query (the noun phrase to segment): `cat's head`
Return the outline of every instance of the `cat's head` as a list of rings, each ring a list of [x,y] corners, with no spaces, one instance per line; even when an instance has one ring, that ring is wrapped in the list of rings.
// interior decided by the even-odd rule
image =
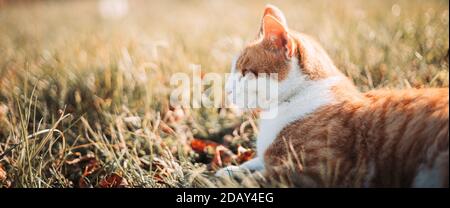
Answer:
[[[264,14],[261,23],[259,34],[257,39],[246,46],[233,61],[231,72],[226,85],[226,91],[229,101],[244,109],[259,108],[269,108],[287,100],[300,90],[301,88],[315,80],[319,80],[329,76],[334,69],[334,65],[320,46],[307,36],[289,31],[285,15],[279,9],[271,5],[267,5],[264,10]],[[261,87],[255,87],[261,83],[268,83],[269,86]]]

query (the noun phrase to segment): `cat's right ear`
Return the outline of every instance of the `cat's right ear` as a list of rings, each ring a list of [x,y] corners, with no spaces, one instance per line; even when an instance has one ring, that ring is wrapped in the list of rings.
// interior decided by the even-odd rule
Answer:
[[[280,22],[283,26],[287,28],[287,23],[286,18],[282,11],[278,8],[277,7],[270,4],[267,4],[265,7],[263,16],[261,20],[260,35],[264,34],[263,33],[263,24],[264,18],[266,15],[270,15]]]
[[[286,53],[288,58],[291,58],[294,54],[296,49],[296,45],[295,42],[288,33],[288,29],[279,21],[274,17],[271,15],[266,15],[263,19],[263,37],[262,35],[263,39],[264,40],[268,42],[277,49],[285,50]]]

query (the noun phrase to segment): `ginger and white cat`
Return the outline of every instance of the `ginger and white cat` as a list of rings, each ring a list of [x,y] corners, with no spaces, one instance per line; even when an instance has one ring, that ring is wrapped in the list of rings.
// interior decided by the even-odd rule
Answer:
[[[364,93],[359,92],[351,81],[337,69],[327,54],[318,43],[308,36],[289,30],[283,13],[276,7],[268,5],[265,9],[258,39],[248,45],[233,63],[230,77],[226,87],[229,97],[236,98],[243,90],[236,90],[242,83],[255,81],[262,73],[277,73],[278,91],[276,102],[277,117],[268,119],[260,118],[257,142],[257,157],[239,166],[232,166],[219,170],[216,175],[226,175],[245,170],[260,171],[271,177],[293,176],[298,179],[299,186],[314,187],[448,187],[449,151],[449,95],[448,88],[438,89],[379,90]],[[249,102],[258,99],[256,93],[248,96]],[[262,109],[262,115],[275,109]]]

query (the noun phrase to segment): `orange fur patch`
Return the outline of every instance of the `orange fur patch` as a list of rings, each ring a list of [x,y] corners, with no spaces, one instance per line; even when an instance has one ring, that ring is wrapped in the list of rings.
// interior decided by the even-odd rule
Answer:
[[[449,94],[448,89],[422,89],[420,90],[379,90],[366,93],[363,98],[354,100],[352,96],[341,97],[338,103],[321,108],[306,118],[297,121],[282,130],[275,141],[266,151],[265,158],[269,172],[273,175],[288,159],[287,143],[292,145],[297,154],[301,154],[303,170],[296,172],[315,179],[316,186],[329,186],[360,187],[365,185],[377,187],[407,187],[411,186],[421,164],[432,166],[435,159],[448,152],[449,120]],[[442,186],[448,186],[448,158],[446,163],[441,163],[439,168],[443,171]],[[373,177],[369,178],[371,168],[374,168]],[[372,162],[375,167],[370,167]]]

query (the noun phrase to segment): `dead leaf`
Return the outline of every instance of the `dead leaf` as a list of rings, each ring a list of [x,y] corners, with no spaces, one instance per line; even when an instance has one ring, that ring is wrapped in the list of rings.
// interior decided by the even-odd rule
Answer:
[[[128,186],[128,183],[126,179],[119,175],[115,173],[113,173],[103,178],[99,183],[99,187],[104,188],[124,188]]]
[[[83,188],[92,188],[92,186],[89,182],[88,177],[89,176],[97,171],[101,168],[100,162],[97,159],[94,153],[90,152],[89,153],[85,155],[81,155],[81,153],[77,152],[76,151],[73,155],[77,158],[75,158],[71,160],[67,160],[65,163],[74,168],[77,170],[82,172],[81,176],[73,181],[78,183],[78,187]]]
[[[219,147],[219,144],[211,141],[202,140],[198,139],[193,139],[191,142],[191,147],[195,152],[200,153],[204,153],[206,152],[208,147],[213,148],[215,150],[218,145]]]
[[[97,159],[95,158],[93,158],[89,160],[88,164],[84,167],[83,176],[86,177],[90,175],[96,171],[100,168],[100,165]]]
[[[88,163],[84,168],[84,169],[83,173],[78,182],[79,187],[82,188],[92,188],[92,185],[87,181],[87,177],[93,173],[100,169],[100,165],[97,160],[96,158],[91,158]]]
[[[256,154],[256,152],[255,151],[251,149],[247,149],[241,146],[239,146],[238,149],[237,161],[240,165],[241,164],[253,158]]]
[[[70,165],[79,165],[83,170],[83,177],[89,176],[90,175],[96,171],[101,167],[97,159],[93,153],[89,153],[83,156],[81,156],[81,153],[77,152],[73,154],[78,157],[74,159],[66,161],[67,164]]]

